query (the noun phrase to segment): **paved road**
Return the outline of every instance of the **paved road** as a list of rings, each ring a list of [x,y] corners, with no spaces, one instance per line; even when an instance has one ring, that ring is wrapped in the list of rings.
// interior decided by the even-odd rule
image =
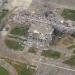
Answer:
[[[55,65],[56,64],[47,63],[39,61],[34,60],[33,62],[38,62],[39,64],[43,64],[48,66],[57,67],[55,68],[63,69],[69,71],[75,72],[75,69],[71,69],[59,66]]]
[[[35,61],[34,59],[34,62],[38,62],[38,67],[36,75],[75,75],[75,70],[62,67],[58,66],[57,66],[54,64],[50,64],[39,61]]]

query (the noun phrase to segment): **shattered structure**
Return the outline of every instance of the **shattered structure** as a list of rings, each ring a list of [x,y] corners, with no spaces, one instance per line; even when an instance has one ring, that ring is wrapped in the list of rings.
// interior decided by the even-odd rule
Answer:
[[[43,16],[40,16],[40,14],[37,14],[32,12],[28,10],[22,10],[22,11],[15,15],[13,16],[15,17],[11,17],[11,21],[15,22],[16,23],[22,24],[26,26],[29,25],[28,36],[26,38],[27,41],[25,41],[25,44],[30,46],[34,45],[38,48],[41,48],[49,45],[49,44],[52,40],[52,34],[54,30],[51,25],[49,20]]]

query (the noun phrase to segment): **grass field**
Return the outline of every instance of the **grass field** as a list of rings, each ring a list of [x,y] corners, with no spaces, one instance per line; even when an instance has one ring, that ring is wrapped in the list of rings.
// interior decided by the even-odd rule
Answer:
[[[60,58],[60,54],[61,56],[60,52],[59,52],[52,50],[44,50],[41,55],[47,57],[56,59]]]
[[[75,66],[75,55],[72,55],[69,59],[65,60],[64,63],[70,65],[71,66]]]
[[[18,41],[9,40],[5,40],[5,43],[8,48],[16,50],[22,50],[24,48],[23,43],[17,42]]]
[[[8,71],[4,69],[4,68],[0,66],[0,75],[9,75]]]
[[[17,26],[13,28],[10,33],[12,34],[21,36],[26,34],[28,30],[28,28],[26,27]]]
[[[63,18],[70,20],[71,20],[75,21],[75,10],[68,9],[64,9],[61,15],[63,16]]]

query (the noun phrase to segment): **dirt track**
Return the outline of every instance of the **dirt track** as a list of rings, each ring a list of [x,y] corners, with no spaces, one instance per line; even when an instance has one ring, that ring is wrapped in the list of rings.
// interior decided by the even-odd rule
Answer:
[[[61,7],[68,8],[75,9],[75,0],[11,0],[13,1],[9,0],[8,7],[10,9],[15,8],[13,7],[21,6],[21,5],[26,7],[27,6],[28,7],[33,3],[36,1],[39,1],[48,2],[48,4],[51,4],[56,7]]]

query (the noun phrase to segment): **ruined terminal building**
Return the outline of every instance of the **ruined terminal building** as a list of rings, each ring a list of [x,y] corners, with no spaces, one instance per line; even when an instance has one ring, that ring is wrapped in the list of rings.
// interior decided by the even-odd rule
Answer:
[[[25,44],[29,46],[33,46],[34,45],[38,48],[44,47],[49,45],[49,44],[52,40],[52,34],[54,30],[52,27],[52,24],[51,26],[50,22],[46,17],[39,14],[37,14],[34,12],[26,10],[21,10],[23,11],[18,12],[14,15],[15,16],[10,19],[12,20],[16,23],[23,24],[26,26],[29,25],[28,36],[24,38],[26,38],[26,41],[24,41]]]
[[[32,37],[30,38],[31,40],[31,44],[32,42],[34,45],[34,42],[37,47],[42,46],[48,46],[51,41],[52,41],[52,37],[53,29],[51,25],[50,25],[48,20],[43,17],[39,17],[35,16],[33,17],[34,19],[32,21],[30,28],[28,32],[29,32],[29,37]]]

